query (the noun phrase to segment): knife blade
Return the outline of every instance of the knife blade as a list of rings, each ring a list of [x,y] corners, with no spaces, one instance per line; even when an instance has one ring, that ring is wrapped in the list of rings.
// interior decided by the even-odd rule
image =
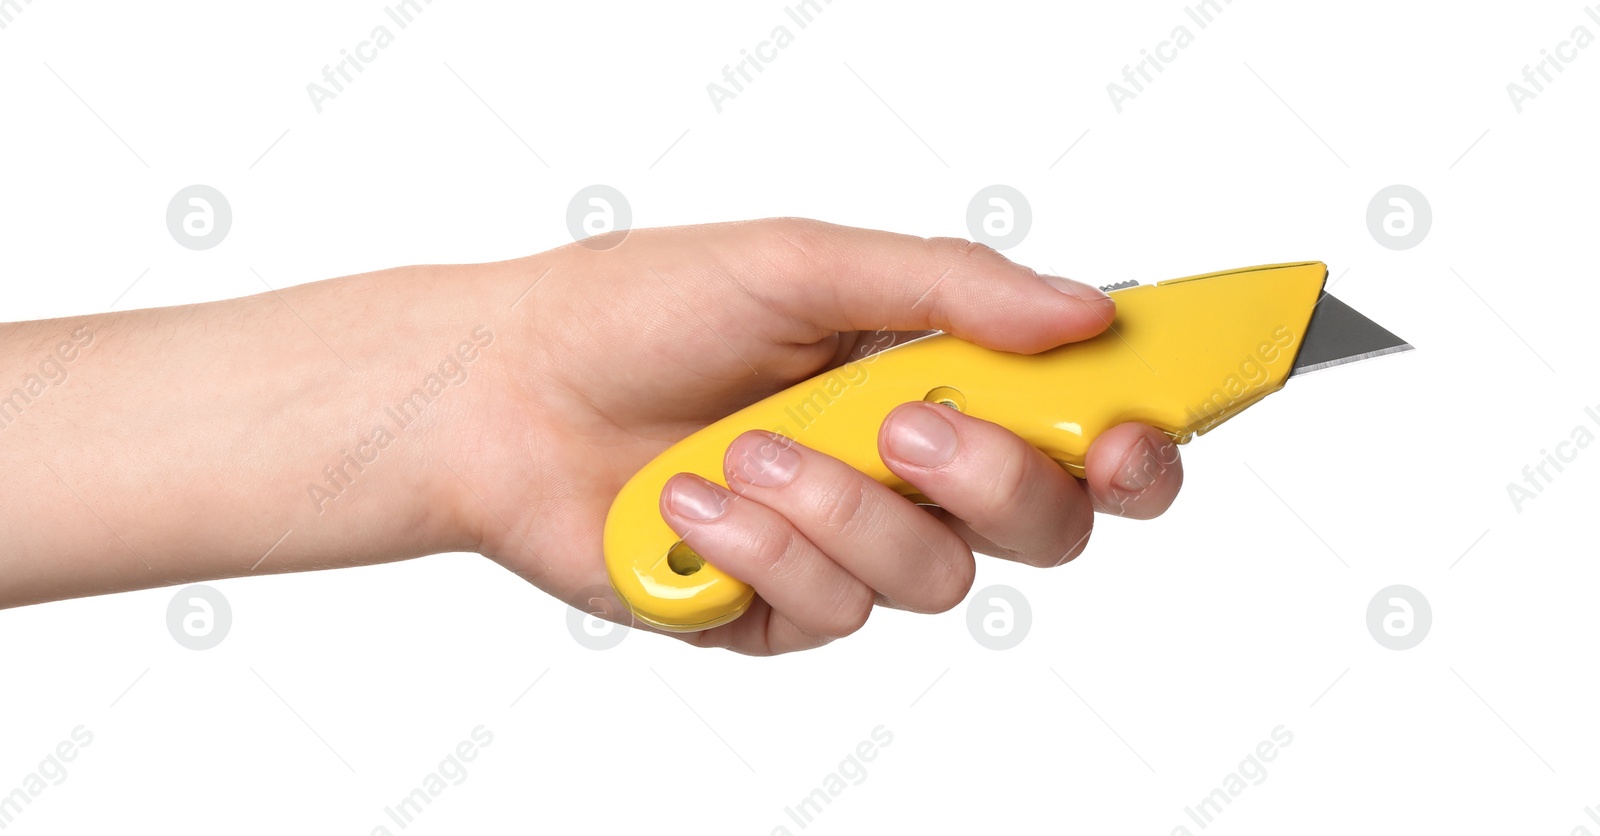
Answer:
[[[1293,367],[1291,377],[1390,354],[1413,350],[1413,346],[1324,290],[1315,307]]]

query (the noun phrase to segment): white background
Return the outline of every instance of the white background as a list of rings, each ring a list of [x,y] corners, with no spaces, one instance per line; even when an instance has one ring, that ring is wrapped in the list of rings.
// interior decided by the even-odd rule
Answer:
[[[520,4],[437,0],[319,115],[305,87],[386,19],[380,3],[35,2],[17,6],[0,39],[0,320],[188,303],[261,292],[251,267],[279,286],[405,263],[495,260],[565,244],[567,200],[590,182],[620,188],[641,227],[794,214],[928,235],[966,235],[966,202],[991,182],[1018,187],[1033,205],[1033,231],[1009,256],[1099,284],[1298,259],[1328,261],[1339,296],[1411,341],[1418,351],[1308,376],[1185,450],[1188,484],[1172,511],[1156,522],[1103,521],[1086,556],[1054,572],[983,561],[977,585],[1010,584],[1032,602],[1033,630],[1016,650],[986,651],[968,635],[965,607],[935,618],[880,611],[860,634],[818,651],[761,661],[635,633],[611,651],[588,651],[569,635],[566,608],[478,556],[447,555],[377,568],[216,582],[233,607],[233,631],[212,651],[185,650],[166,632],[170,588],[0,612],[0,793],[8,792],[80,723],[95,739],[6,832],[368,832],[454,748],[482,723],[494,740],[408,832],[801,832],[786,814],[880,725],[894,738],[807,832],[1173,832],[1276,726],[1294,739],[1207,829],[1216,833],[1573,833],[1600,798],[1593,642],[1597,629],[1594,516],[1600,449],[1588,448],[1519,513],[1505,487],[1571,434],[1600,400],[1594,365],[1597,47],[1587,48],[1519,115],[1505,87],[1588,19],[1581,4],[1233,3],[1202,31],[1177,4],[892,4],[837,0],[802,31],[773,3]],[[232,203],[235,226],[221,246],[200,253],[177,247],[164,225],[167,200],[192,182],[216,186]],[[1385,650],[1366,631],[1366,607],[1376,591],[1396,582],[1417,587],[1433,605],[1432,632],[1412,651]],[[1365,225],[1368,199],[1394,182],[1419,188],[1433,207],[1431,234],[1406,252],[1381,248]],[[705,87],[782,23],[796,39],[719,115]],[[1119,115],[1105,87],[1181,24],[1195,40]]]

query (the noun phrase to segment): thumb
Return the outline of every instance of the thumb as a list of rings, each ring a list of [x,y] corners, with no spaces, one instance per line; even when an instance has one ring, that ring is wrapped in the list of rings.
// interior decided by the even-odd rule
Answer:
[[[767,304],[820,331],[938,329],[989,348],[1020,353],[1034,353],[1099,334],[1113,322],[1116,303],[1096,288],[1070,279],[1042,275],[981,244],[956,238],[925,238],[798,219],[773,219],[731,227],[735,241],[727,256],[730,262],[749,261],[752,273],[766,278],[745,287]]]

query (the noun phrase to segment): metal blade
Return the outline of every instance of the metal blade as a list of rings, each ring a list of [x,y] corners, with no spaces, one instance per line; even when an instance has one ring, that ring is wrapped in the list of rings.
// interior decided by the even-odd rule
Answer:
[[[1298,375],[1379,356],[1411,350],[1413,346],[1324,291],[1315,306],[1291,374]]]

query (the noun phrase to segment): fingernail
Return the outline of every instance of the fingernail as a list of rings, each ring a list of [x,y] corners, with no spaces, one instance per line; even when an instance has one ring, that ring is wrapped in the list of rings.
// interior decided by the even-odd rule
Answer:
[[[742,435],[729,447],[726,463],[729,475],[733,478],[757,487],[773,488],[782,487],[793,480],[800,465],[800,456],[793,448],[792,440],[776,434],[755,432]]]
[[[886,440],[890,453],[894,456],[916,466],[931,468],[942,466],[954,458],[958,447],[958,437],[954,428],[938,411],[946,408],[938,406],[919,406],[896,412],[888,430]]]
[[[1153,484],[1165,468],[1148,439],[1141,439],[1127,455],[1121,466],[1111,480],[1113,487],[1129,492],[1141,491]]]
[[[732,496],[701,477],[686,473],[673,480],[669,489],[669,506],[674,513],[686,518],[704,522],[714,521],[725,513]]]
[[[1046,275],[1041,277],[1049,285],[1060,292],[1090,304],[1106,304],[1112,301],[1108,295],[1097,288],[1080,282],[1060,277]]]

